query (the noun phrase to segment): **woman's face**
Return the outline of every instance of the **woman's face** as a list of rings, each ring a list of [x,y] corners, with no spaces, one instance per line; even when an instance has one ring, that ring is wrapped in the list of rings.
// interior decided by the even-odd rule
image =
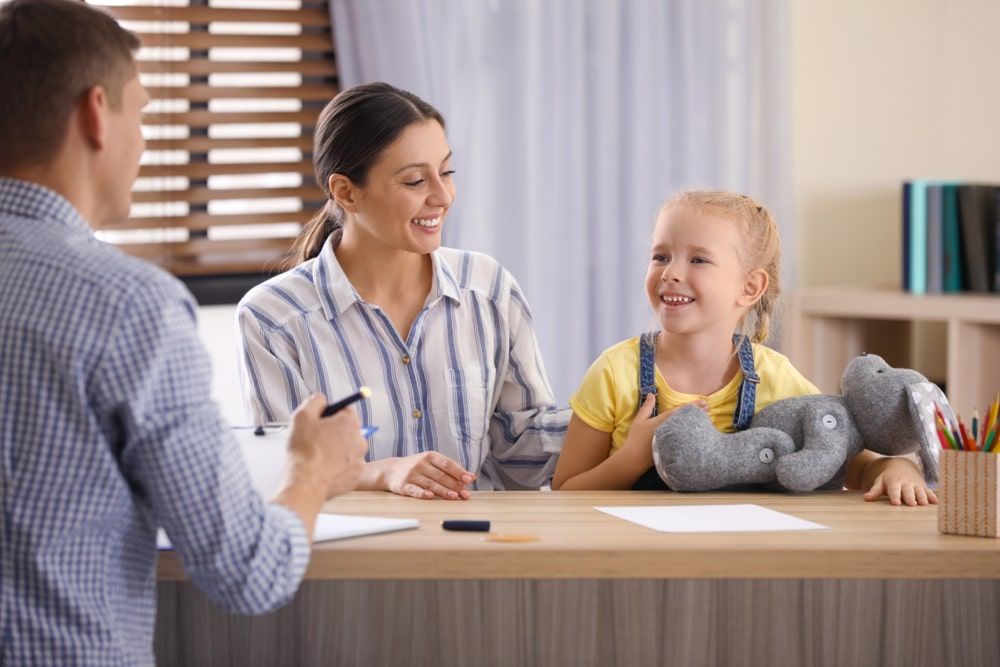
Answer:
[[[410,124],[370,169],[365,187],[359,188],[355,207],[348,219],[365,243],[379,243],[390,248],[426,254],[440,247],[442,226],[455,194],[451,168],[451,152],[443,128],[436,120]]]

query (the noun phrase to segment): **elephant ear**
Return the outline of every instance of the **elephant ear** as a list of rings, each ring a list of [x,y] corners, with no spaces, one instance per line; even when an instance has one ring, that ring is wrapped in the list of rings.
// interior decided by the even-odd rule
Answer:
[[[942,413],[949,422],[957,423],[955,414],[946,396],[937,385],[929,382],[921,382],[910,385],[908,392],[911,398],[911,412],[919,421],[921,437],[917,452],[927,483],[937,483],[937,465],[940,448],[935,421],[935,407]]]

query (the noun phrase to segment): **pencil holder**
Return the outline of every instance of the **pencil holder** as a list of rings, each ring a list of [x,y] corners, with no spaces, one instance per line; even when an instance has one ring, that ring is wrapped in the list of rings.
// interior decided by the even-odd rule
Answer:
[[[1000,454],[969,451],[942,450],[939,457],[938,522],[939,532],[943,533],[990,537],[1000,536],[1000,471]]]

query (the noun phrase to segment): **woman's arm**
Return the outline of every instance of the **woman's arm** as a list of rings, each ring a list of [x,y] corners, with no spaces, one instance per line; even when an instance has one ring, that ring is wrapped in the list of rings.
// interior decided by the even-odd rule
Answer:
[[[927,486],[922,473],[916,463],[905,457],[887,457],[865,449],[851,460],[845,478],[845,487],[850,490],[862,490],[866,501],[875,501],[886,495],[893,505],[919,505],[936,504],[938,500],[936,494]]]
[[[270,321],[265,314],[250,304],[243,303],[239,307],[237,313],[237,326],[239,334],[240,377],[244,405],[247,415],[255,425],[289,422],[294,409],[314,391],[304,381],[289,335]]]
[[[571,412],[568,408],[557,407],[550,387],[533,327],[529,308],[512,277],[506,275],[512,287],[506,304],[507,360],[499,370],[500,391],[488,428],[491,458],[501,486],[510,489],[536,489],[549,482],[564,439]]]

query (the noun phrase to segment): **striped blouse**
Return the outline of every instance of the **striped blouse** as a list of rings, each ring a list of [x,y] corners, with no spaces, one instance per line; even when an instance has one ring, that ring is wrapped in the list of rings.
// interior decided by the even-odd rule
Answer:
[[[530,310],[514,278],[495,260],[483,254],[442,248],[432,253],[433,281],[429,296],[404,341],[380,307],[365,302],[351,285],[328,242],[319,256],[252,289],[240,303],[237,314],[241,343],[241,368],[245,406],[255,423],[287,422],[292,410],[312,392],[321,392],[332,400],[366,385],[374,390],[371,398],[357,405],[363,423],[380,429],[369,440],[368,461],[437,450],[477,474],[476,489],[535,489],[550,479],[569,419],[569,409],[555,406],[533,329]]]

